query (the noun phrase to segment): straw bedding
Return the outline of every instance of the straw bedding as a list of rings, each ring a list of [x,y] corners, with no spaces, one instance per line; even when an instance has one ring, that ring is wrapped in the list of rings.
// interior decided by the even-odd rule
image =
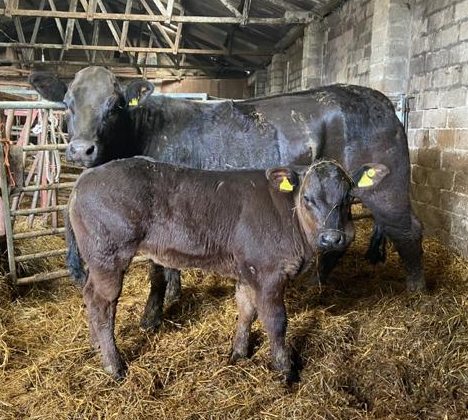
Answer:
[[[118,313],[116,332],[118,344],[129,365],[128,377],[120,383],[114,381],[101,370],[100,357],[88,347],[86,313],[79,293],[67,279],[26,288],[14,293],[0,280],[0,419],[313,419],[467,419],[468,413],[468,262],[449,252],[435,240],[425,240],[425,262],[429,293],[409,296],[404,290],[403,273],[393,249],[385,266],[371,267],[363,259],[370,231],[369,221],[358,223],[358,238],[326,285],[310,287],[303,278],[295,282],[287,289],[287,304],[289,317],[288,340],[293,347],[296,361],[301,368],[301,381],[290,388],[282,384],[269,368],[269,345],[261,325],[257,321],[252,338],[252,357],[233,366],[227,364],[236,315],[233,281],[195,271],[184,273],[182,299],[165,310],[165,322],[158,332],[143,332],[138,327],[148,289],[145,266],[133,267],[127,275]]]

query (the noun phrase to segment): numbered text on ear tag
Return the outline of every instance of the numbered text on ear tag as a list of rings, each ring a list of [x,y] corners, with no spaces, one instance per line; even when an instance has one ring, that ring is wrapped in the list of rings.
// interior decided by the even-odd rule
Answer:
[[[137,106],[138,104],[138,98],[134,98],[130,100],[128,104],[130,106]]]
[[[280,191],[289,192],[293,191],[294,187],[293,186],[289,181],[287,177],[283,177],[283,179],[279,186],[280,190]]]
[[[372,168],[364,172],[361,178],[358,183],[358,187],[368,187],[373,185],[372,177],[375,176],[375,170]]]

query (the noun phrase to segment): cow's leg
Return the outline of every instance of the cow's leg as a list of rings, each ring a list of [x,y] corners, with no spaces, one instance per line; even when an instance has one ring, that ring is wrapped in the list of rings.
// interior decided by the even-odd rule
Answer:
[[[249,286],[240,282],[236,283],[236,298],[238,309],[237,331],[234,338],[230,362],[234,364],[237,360],[248,357],[249,340],[252,324],[256,318],[257,314],[253,289]]]
[[[406,289],[413,292],[424,291],[426,288],[423,269],[422,230],[423,232],[421,221],[413,214],[411,214],[411,228],[404,228],[394,224],[388,224],[384,227],[385,232],[394,244],[396,249],[400,256],[405,269],[407,273],[406,280]]]
[[[420,221],[413,212],[409,200],[409,196],[406,198],[404,194],[397,194],[397,191],[380,190],[369,196],[362,196],[363,204],[371,210],[375,219],[375,223],[381,226],[386,234],[393,242],[407,273],[406,280],[406,286],[409,291],[421,291],[425,290],[425,284],[422,259],[423,254],[422,247],[422,225]]]
[[[166,284],[166,288],[165,301],[168,305],[173,303],[179,299],[181,295],[181,278],[180,271],[173,269],[165,268],[164,273]]]
[[[160,326],[163,309],[163,304],[166,291],[166,286],[165,273],[167,269],[152,262],[149,265],[149,270],[148,275],[150,279],[150,291],[142,318],[140,322],[140,327],[144,329],[149,329],[153,328],[156,329]]]
[[[123,272],[101,272],[90,268],[89,273],[88,280],[83,290],[83,297],[89,312],[90,330],[91,338],[95,346],[98,342],[102,355],[104,368],[108,373],[117,379],[123,378],[125,371],[125,364],[116,346],[114,334],[116,307],[122,288]]]
[[[285,281],[276,278],[264,278],[259,290],[256,293],[256,299],[258,315],[269,337],[274,368],[283,374],[288,382],[296,381],[298,374],[293,368],[290,353],[285,341],[287,323],[287,319],[284,301],[284,293]]]

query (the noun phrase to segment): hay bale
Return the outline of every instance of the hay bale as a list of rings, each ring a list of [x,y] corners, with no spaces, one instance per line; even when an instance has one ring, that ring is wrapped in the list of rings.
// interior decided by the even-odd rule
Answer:
[[[8,385],[0,387],[0,418],[141,419],[151,418],[170,419],[283,419],[421,419],[466,418],[468,399],[468,263],[433,240],[425,240],[425,262],[429,293],[409,296],[405,291],[404,275],[395,252],[390,249],[388,262],[384,266],[370,267],[363,259],[371,227],[369,222],[360,222],[357,240],[332,276],[328,284],[310,288],[301,280],[288,287],[286,299],[289,316],[288,338],[302,367],[301,382],[290,389],[280,383],[276,374],[269,369],[269,345],[262,327],[256,322],[252,339],[252,357],[233,366],[227,364],[236,316],[233,282],[196,271],[185,272],[182,300],[166,310],[163,325],[157,333],[141,332],[138,327],[148,289],[145,266],[133,267],[126,277],[117,317],[116,340],[129,364],[128,377],[121,383],[115,382],[103,372],[99,355],[89,349],[87,338],[87,319],[79,292],[66,280],[27,288],[21,296],[0,309],[0,383]]]

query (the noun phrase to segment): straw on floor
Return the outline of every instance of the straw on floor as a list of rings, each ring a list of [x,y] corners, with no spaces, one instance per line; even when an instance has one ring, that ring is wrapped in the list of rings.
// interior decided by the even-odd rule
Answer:
[[[291,284],[287,291],[287,305],[289,317],[288,337],[301,368],[301,382],[291,388],[283,385],[269,368],[268,340],[260,324],[255,323],[252,341],[252,357],[233,366],[227,364],[236,317],[233,281],[192,270],[184,274],[182,299],[165,311],[165,320],[158,333],[142,332],[138,326],[148,289],[145,266],[133,267],[127,275],[119,307],[116,332],[118,344],[129,365],[128,377],[121,383],[113,381],[101,368],[100,357],[88,347],[86,313],[78,290],[66,279],[26,288],[15,294],[0,280],[0,419],[364,419],[468,419],[468,262],[450,252],[435,240],[425,240],[424,247],[428,293],[413,295],[406,294],[398,255],[390,249],[387,264],[372,268],[363,258],[372,226],[367,222],[358,222],[358,238],[326,285],[310,287],[303,278]]]

